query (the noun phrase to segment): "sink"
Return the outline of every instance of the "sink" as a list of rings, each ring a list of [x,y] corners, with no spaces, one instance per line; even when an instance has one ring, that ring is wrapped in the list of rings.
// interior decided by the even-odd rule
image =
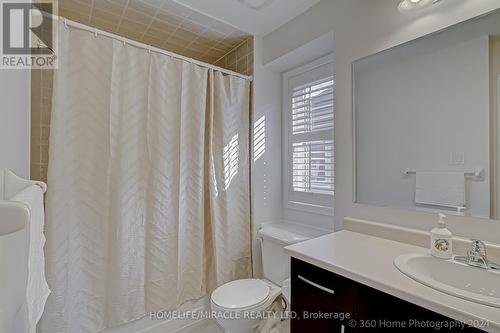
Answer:
[[[393,264],[404,274],[422,284],[442,292],[474,302],[500,308],[500,272],[473,267],[453,260],[444,260],[435,258],[429,255],[421,254],[407,254],[396,257]]]
[[[29,219],[30,213],[29,208],[24,204],[19,202],[7,201],[0,200],[0,237],[11,234],[24,229],[26,221]]]

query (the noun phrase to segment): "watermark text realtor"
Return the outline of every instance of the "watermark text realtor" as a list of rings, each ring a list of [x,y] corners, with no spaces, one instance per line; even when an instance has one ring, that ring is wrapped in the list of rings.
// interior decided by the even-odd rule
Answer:
[[[49,0],[31,1],[16,1],[0,0],[1,33],[0,54],[0,68],[5,69],[53,69],[57,68],[57,27],[56,20],[52,19],[52,15],[57,15],[57,2]]]

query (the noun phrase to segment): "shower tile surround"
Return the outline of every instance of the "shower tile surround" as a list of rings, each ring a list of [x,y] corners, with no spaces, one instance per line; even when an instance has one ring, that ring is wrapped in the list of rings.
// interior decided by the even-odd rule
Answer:
[[[194,11],[171,0],[59,0],[59,15],[71,20],[157,47],[168,50],[181,55],[212,64],[222,58],[248,39],[249,35],[231,26]]]
[[[242,31],[178,4],[171,0],[59,0],[59,15],[74,21],[169,51],[246,75],[253,75],[253,38]],[[46,181],[47,177],[50,123],[53,76],[53,70],[32,70],[31,87],[31,179]]]
[[[52,94],[53,70],[37,70],[33,69],[31,72],[31,150],[30,173],[30,178],[34,180],[40,180],[46,182],[47,178],[49,140],[50,126],[50,121],[52,102]]]
[[[224,68],[243,74],[248,75],[253,75],[253,39],[248,39],[238,46],[232,51],[215,63],[215,65]]]

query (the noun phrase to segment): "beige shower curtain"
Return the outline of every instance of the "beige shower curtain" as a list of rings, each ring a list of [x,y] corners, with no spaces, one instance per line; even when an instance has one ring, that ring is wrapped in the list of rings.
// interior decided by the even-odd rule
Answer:
[[[249,143],[249,82],[241,78],[230,76],[160,54],[134,47],[116,40],[60,25],[60,44],[59,67],[55,74],[48,177],[46,237],[47,278],[52,291],[40,326],[43,332],[94,332],[136,319],[151,311],[174,309],[187,300],[201,298],[217,286],[231,280],[250,276]]]

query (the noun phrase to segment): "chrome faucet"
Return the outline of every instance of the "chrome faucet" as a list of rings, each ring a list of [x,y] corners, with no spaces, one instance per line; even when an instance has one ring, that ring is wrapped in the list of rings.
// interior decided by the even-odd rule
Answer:
[[[459,262],[464,263],[470,266],[478,267],[484,269],[500,270],[500,265],[489,261],[487,257],[486,246],[483,241],[474,239],[471,244],[471,247],[466,256],[455,256],[454,260]]]
[[[467,253],[467,264],[473,266],[479,267],[481,268],[488,269],[488,261],[487,256],[486,247],[485,243],[479,240],[472,240],[471,248]]]

